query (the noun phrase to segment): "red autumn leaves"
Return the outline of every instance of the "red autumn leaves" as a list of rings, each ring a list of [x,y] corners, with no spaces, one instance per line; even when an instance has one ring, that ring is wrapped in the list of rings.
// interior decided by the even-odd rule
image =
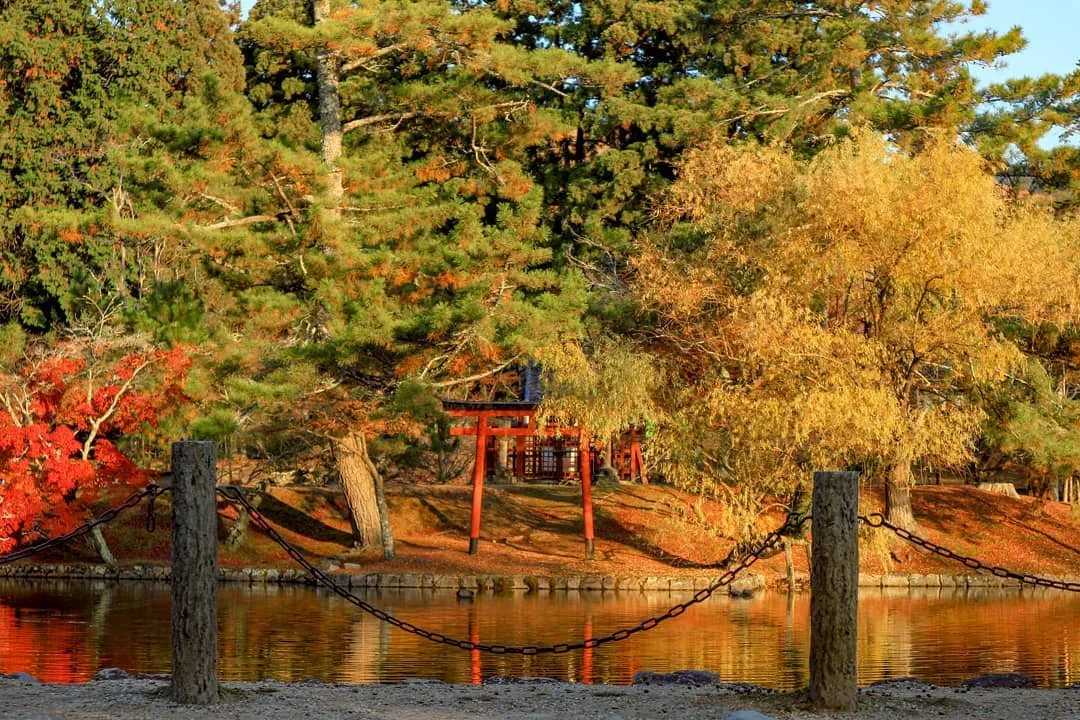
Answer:
[[[0,373],[0,525],[0,552],[6,552],[18,545],[66,531],[86,519],[91,505],[107,487],[144,485],[148,476],[118,447],[122,438],[157,428],[160,421],[186,399],[183,388],[191,362],[183,348],[128,353],[110,362],[63,347],[46,357],[25,364],[15,371]]]

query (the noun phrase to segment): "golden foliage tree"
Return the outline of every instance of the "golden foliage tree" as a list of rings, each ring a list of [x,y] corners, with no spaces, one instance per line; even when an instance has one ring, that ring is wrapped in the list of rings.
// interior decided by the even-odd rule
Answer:
[[[608,437],[658,419],[661,411],[653,402],[658,380],[656,369],[650,357],[610,337],[601,337],[584,342],[553,343],[538,350],[537,355],[544,369],[544,391],[538,426],[550,421],[569,424],[579,424],[598,437]]]
[[[718,478],[772,492],[790,485],[812,468],[861,464],[885,469],[887,514],[894,523],[914,525],[910,496],[913,466],[956,464],[967,459],[984,415],[972,392],[983,384],[1001,382],[1023,354],[998,328],[1006,318],[1032,324],[1072,318],[1077,298],[1080,225],[1033,202],[1013,203],[985,170],[978,156],[944,139],[933,140],[917,155],[904,154],[879,136],[864,133],[805,162],[781,147],[740,148],[719,142],[690,154],[662,208],[662,227],[638,259],[638,293],[655,318],[655,347],[676,381],[666,384],[673,422],[667,436],[669,473],[683,481]]]

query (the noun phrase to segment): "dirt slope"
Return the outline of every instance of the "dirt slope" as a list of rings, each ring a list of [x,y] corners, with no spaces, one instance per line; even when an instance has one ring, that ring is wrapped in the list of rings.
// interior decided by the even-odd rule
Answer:
[[[714,573],[702,568],[726,556],[733,543],[714,527],[721,516],[721,507],[665,487],[622,485],[595,489],[597,558],[592,564],[584,560],[578,489],[571,487],[533,486],[491,487],[486,491],[481,551],[477,557],[466,554],[471,489],[464,487],[392,487],[390,499],[399,557],[391,563],[352,548],[341,495],[329,490],[305,488],[275,488],[262,504],[262,511],[291,540],[319,559],[335,558],[363,564],[365,570],[456,574],[563,574],[664,575]],[[913,494],[916,514],[926,536],[957,551],[1017,570],[1047,574],[1080,576],[1080,522],[1068,505],[992,495],[967,486],[918,487]],[[124,562],[167,561],[169,554],[169,508],[166,498],[157,503],[157,530],[147,532],[145,512],[136,509],[105,531],[117,556]],[[966,570],[897,541],[888,546],[868,541],[863,550],[864,573],[964,574]],[[240,548],[222,551],[221,561],[226,566],[288,566],[288,558],[265,536],[253,530]],[[777,556],[758,564],[757,571],[779,576],[785,572],[782,557]],[[74,552],[50,556],[51,561],[91,560],[89,553],[80,547]],[[776,526],[783,520],[777,509],[757,523],[762,531]],[[864,511],[881,508],[881,496],[870,490],[863,499]],[[224,528],[234,516],[233,509],[221,505]],[[805,572],[804,553],[795,552],[797,568]]]

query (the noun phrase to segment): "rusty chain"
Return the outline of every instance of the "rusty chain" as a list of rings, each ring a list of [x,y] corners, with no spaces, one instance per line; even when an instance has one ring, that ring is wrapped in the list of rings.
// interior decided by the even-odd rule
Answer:
[[[111,521],[127,510],[138,504],[145,498],[150,498],[152,507],[153,500],[168,489],[152,483],[135,492],[119,504],[113,507],[80,526],[62,535],[47,539],[31,544],[0,557],[0,565],[8,564],[12,562],[44,552],[55,547],[64,545],[88,534],[94,529]]]
[[[698,591],[687,601],[674,605],[662,614],[649,618],[631,627],[620,629],[607,635],[576,642],[544,646],[528,645],[524,646],[494,645],[458,639],[414,625],[372,605],[335,582],[331,576],[308,561],[302,552],[282,537],[249,502],[241,489],[233,486],[220,486],[218,490],[226,499],[236,502],[248,512],[253,522],[314,578],[320,584],[365,612],[404,631],[433,642],[468,651],[478,651],[496,654],[538,655],[543,654],[560,654],[583,649],[589,649],[626,639],[638,633],[653,629],[663,622],[681,615],[689,608],[706,600],[722,587],[731,583],[737,575],[751,566],[766,552],[780,543],[782,534],[791,530],[793,524],[799,526],[808,521],[808,517],[789,517],[782,527],[766,535],[755,549],[706,588]]]
[[[873,528],[884,527],[908,542],[937,555],[962,564],[972,570],[989,572],[997,577],[1013,579],[1025,585],[1063,590],[1073,592],[1080,592],[1080,583],[1053,579],[1012,571],[1002,567],[986,564],[975,558],[962,555],[909,531],[890,522],[880,513],[873,513],[869,515],[859,516],[860,521]]]

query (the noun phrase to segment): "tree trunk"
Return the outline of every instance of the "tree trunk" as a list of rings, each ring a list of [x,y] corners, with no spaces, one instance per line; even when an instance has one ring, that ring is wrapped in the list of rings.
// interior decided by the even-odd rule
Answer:
[[[613,454],[612,450],[613,442],[611,436],[605,438],[603,445],[602,458],[602,470],[609,475],[618,479],[617,474],[613,466]]]
[[[116,567],[117,563],[102,533],[100,525],[92,529],[89,535],[90,542],[92,546],[102,562],[110,568]]]
[[[343,190],[342,174],[338,163],[342,150],[342,128],[340,95],[339,91],[340,79],[340,61],[337,55],[327,47],[322,47],[317,54],[317,79],[319,121],[322,138],[322,157],[327,169],[326,184],[326,193],[329,210],[334,213],[339,212]],[[330,0],[313,0],[313,18],[316,26],[329,18],[331,7]]]
[[[509,460],[509,449],[510,437],[506,436],[499,436],[497,448],[498,456],[498,475],[500,479],[508,477],[513,484],[513,474],[512,469],[508,468]],[[498,422],[498,427],[509,428],[511,425],[511,419],[503,419]]]
[[[909,449],[902,447],[897,452],[888,470],[885,481],[885,515],[889,522],[899,527],[911,530],[918,528],[914,517],[911,499],[911,488],[913,484],[912,463],[912,457]]]
[[[385,559],[394,557],[393,538],[381,475],[369,457],[365,439],[360,432],[352,432],[335,441],[335,459],[357,541],[361,547],[373,547],[382,546]]]
[[[792,542],[791,538],[784,538],[782,542],[785,560],[786,575],[788,586],[788,594],[795,593],[795,573],[793,561]]]
[[[223,543],[224,547],[235,548],[242,544],[246,536],[251,520],[251,515],[246,508],[239,507],[238,518],[229,531]],[[258,486],[256,490],[249,499],[251,506],[257,510],[262,502],[269,485],[269,481],[263,481]]]

